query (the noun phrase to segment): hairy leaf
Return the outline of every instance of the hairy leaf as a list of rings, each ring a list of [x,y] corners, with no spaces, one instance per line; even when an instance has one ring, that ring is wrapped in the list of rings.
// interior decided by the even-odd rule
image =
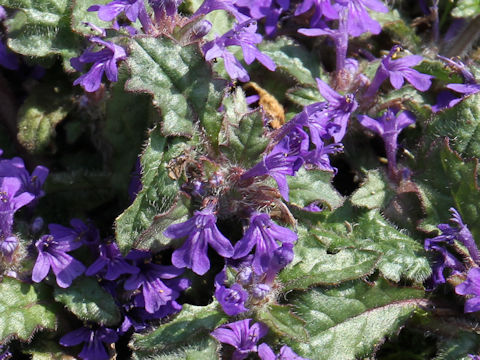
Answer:
[[[75,56],[82,42],[79,36],[73,33],[70,28],[71,5],[69,1],[65,0],[0,0],[0,5],[19,10],[14,17],[6,21],[8,36],[8,46],[14,51],[23,55],[38,57],[42,57],[54,55],[59,55],[63,57],[65,66],[69,67],[68,61],[71,57]]]
[[[134,360],[209,360],[218,359],[217,353],[219,345],[213,338],[207,338],[200,341],[190,343],[186,346],[176,349],[156,354],[143,353],[139,351],[135,351],[133,355]]]
[[[134,92],[145,92],[153,95],[153,104],[161,110],[163,121],[161,127],[164,136],[181,136],[192,137],[194,130],[194,123],[200,122],[213,146],[218,145],[218,135],[221,124],[221,114],[217,111],[221,103],[222,94],[221,90],[225,84],[223,81],[213,79],[211,70],[201,54],[197,44],[182,46],[167,38],[137,37],[130,42],[130,55],[126,61],[131,71],[131,78],[126,85],[126,90]]]
[[[371,12],[371,16],[381,24],[383,32],[390,36],[390,37],[394,43],[399,43],[413,52],[419,52],[421,47],[421,38],[416,34],[415,29],[408,25],[400,14],[398,10],[394,9],[385,13],[375,12]]]
[[[257,313],[257,320],[259,320],[266,324],[272,331],[281,336],[283,336],[303,342],[308,340],[308,335],[305,329],[305,322],[297,316],[293,314],[290,307],[283,305],[271,304],[262,308]]]
[[[180,345],[191,342],[194,337],[208,336],[208,333],[227,321],[227,317],[219,308],[218,303],[214,301],[210,304],[206,306],[196,306],[185,304],[181,312],[173,320],[146,334],[135,334],[133,338],[132,347],[137,350],[149,352],[155,352],[167,350],[172,350]]]
[[[76,32],[85,35],[90,36],[94,35],[99,36],[100,34],[96,31],[91,28],[87,23],[95,25],[101,28],[110,27],[110,24],[99,19],[97,11],[93,12],[87,11],[88,8],[93,5],[102,5],[106,4],[110,2],[109,0],[73,0],[72,21],[72,29]]]
[[[310,230],[304,227],[298,226],[298,231],[299,239],[294,249],[295,255],[293,262],[286,267],[279,275],[280,281],[284,284],[283,291],[288,291],[294,289],[305,289],[313,285],[329,285],[338,284],[350,280],[360,278],[373,273],[380,256],[377,252],[369,250],[348,249],[344,249],[334,254],[328,254],[326,249]]]
[[[470,17],[479,14],[480,10],[480,1],[478,0],[463,0],[456,3],[457,4],[452,13],[453,16],[462,18],[465,17]]]
[[[18,140],[28,151],[33,153],[42,151],[48,146],[55,135],[55,128],[57,124],[64,120],[73,107],[73,100],[72,87],[71,83],[64,81],[58,81],[58,79],[45,79],[52,81],[38,84],[30,94],[20,108],[17,116],[18,120]]]
[[[120,312],[113,298],[107,291],[102,288],[94,278],[83,277],[75,280],[71,286],[67,288],[55,288],[54,293],[55,300],[65,305],[65,307],[82,320],[95,322],[103,325],[110,326],[120,323]]]
[[[223,123],[223,128],[219,135],[221,151],[225,154],[233,161],[243,165],[249,167],[259,161],[259,156],[265,149],[269,142],[269,138],[265,136],[265,130],[263,117],[260,110],[253,111],[249,111],[245,100],[245,96],[242,90],[238,88],[233,96],[229,97],[224,100],[225,113]]]
[[[265,41],[257,46],[264,53],[272,58],[276,64],[278,70],[292,76],[295,80],[301,84],[311,84],[316,86],[315,76],[321,78],[323,75],[323,71],[320,64],[312,54],[293,40],[286,37],[279,36],[273,41]]]
[[[309,333],[310,341],[296,344],[290,341],[291,345],[303,356],[313,359],[321,360],[325,359],[352,360],[365,357],[372,353],[375,347],[382,342],[384,337],[396,332],[417,306],[426,304],[426,300],[422,299],[424,291],[410,288],[397,288],[380,279],[372,285],[359,281],[344,284],[332,289],[316,289],[296,296],[291,300],[296,309],[296,314],[306,322],[306,329]]]
[[[421,225],[421,228],[430,231],[435,230],[438,223],[446,223],[451,216],[448,208],[455,207],[460,213],[464,221],[468,226],[476,239],[480,239],[480,190],[477,183],[477,178],[478,160],[465,161],[455,152],[451,150],[448,139],[445,142],[437,144],[429,155],[424,161],[430,165],[421,171],[419,170],[415,180],[420,190],[421,197],[428,215]]]
[[[351,201],[353,205],[370,209],[379,208],[384,208],[395,194],[395,192],[389,187],[388,180],[385,176],[384,173],[378,170],[369,170],[366,175],[367,176],[364,182],[359,189],[358,189],[352,194]]]
[[[307,170],[302,167],[296,174],[294,177],[287,176],[289,188],[289,199],[290,203],[299,207],[302,208],[314,202],[317,202],[328,205],[329,209],[335,209],[342,205],[344,199],[336,190],[332,185],[331,181],[333,174],[329,172],[318,170]]]
[[[424,280],[431,274],[431,269],[426,257],[426,254],[420,242],[415,240],[406,234],[398,230],[384,219],[376,210],[361,213],[359,217],[353,217],[350,212],[342,212],[342,207],[327,218],[327,223],[320,223],[311,230],[330,250],[336,250],[353,247],[357,249],[372,250],[381,254],[377,267],[386,278],[397,282],[403,277],[419,282]]]
[[[32,360],[75,360],[74,356],[67,355],[63,350],[66,348],[62,348],[56,341],[54,341],[43,339],[39,339],[36,337],[34,341],[25,347],[25,351],[32,356]]]
[[[179,185],[178,181],[169,176],[169,162],[177,159],[189,149],[187,144],[178,139],[168,142],[166,138],[162,135],[159,127],[157,127],[150,133],[150,137],[141,159],[142,173],[142,183],[143,187],[132,204],[116,219],[116,238],[120,249],[125,253],[131,248],[141,234],[152,225],[155,216],[167,212],[175,202],[179,189]]]
[[[30,339],[36,330],[41,329],[49,329],[54,330],[56,327],[56,318],[55,313],[52,308],[47,306],[48,296],[48,290],[43,284],[33,285],[24,283],[12,278],[4,277],[0,285],[0,344],[12,337],[17,337],[26,341]]]
[[[303,107],[321,101],[321,96],[317,88],[311,87],[296,87],[287,91],[286,96],[289,100],[298,105]]]
[[[475,354],[478,349],[479,338],[478,334],[471,333],[469,332],[461,331],[453,338],[442,339],[439,345],[439,349],[437,355],[433,360],[472,360],[467,354]]]
[[[480,157],[480,93],[467,98],[452,108],[443,111],[436,114],[431,124],[426,130],[427,137],[431,140],[435,140],[439,137],[449,137],[451,149],[457,151],[462,156],[467,158],[472,157]]]

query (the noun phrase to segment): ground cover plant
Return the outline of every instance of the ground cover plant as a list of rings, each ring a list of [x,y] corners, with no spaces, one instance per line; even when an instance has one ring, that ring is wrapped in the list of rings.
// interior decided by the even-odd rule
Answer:
[[[196,359],[319,359],[479,359],[480,265],[480,193],[478,175],[480,109],[479,58],[480,1],[476,0],[436,0],[383,2],[379,0],[73,0],[0,0],[0,359],[135,359],[139,360]]]

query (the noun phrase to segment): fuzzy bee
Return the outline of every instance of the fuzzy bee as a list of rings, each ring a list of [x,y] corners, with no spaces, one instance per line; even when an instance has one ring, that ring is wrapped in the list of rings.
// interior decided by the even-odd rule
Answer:
[[[261,87],[257,83],[253,82],[249,82],[244,85],[244,89],[252,89],[258,94],[259,98],[259,104],[263,109],[267,115],[270,119],[268,125],[274,129],[279,129],[285,122],[285,112],[283,106],[278,102],[276,98]]]

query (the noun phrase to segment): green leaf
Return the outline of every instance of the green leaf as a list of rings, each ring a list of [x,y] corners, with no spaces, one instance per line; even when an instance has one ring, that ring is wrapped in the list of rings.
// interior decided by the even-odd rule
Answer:
[[[100,34],[84,23],[89,23],[97,26],[103,28],[107,27],[111,23],[103,21],[99,19],[97,11],[87,11],[88,8],[93,5],[102,5],[106,4],[110,2],[109,0],[73,0],[72,20],[71,23],[72,29],[76,32],[83,35],[90,36],[94,35],[98,36]]]
[[[153,252],[157,252],[162,250],[170,244],[172,243],[172,239],[166,237],[162,234],[171,224],[185,222],[189,216],[189,200],[183,197],[179,197],[171,208],[162,214],[155,215],[150,226],[136,238],[132,246],[137,249],[151,250]]]
[[[287,179],[289,187],[289,201],[291,204],[302,208],[314,202],[319,202],[327,205],[331,209],[335,209],[339,207],[343,204],[344,199],[336,190],[332,185],[331,181],[333,173],[319,170],[306,170],[303,166],[296,174],[294,177],[287,176]]]
[[[224,101],[225,113],[222,130],[219,137],[221,151],[228,156],[231,161],[244,165],[245,167],[249,167],[258,162],[260,156],[264,151],[270,140],[265,134],[264,120],[260,110],[253,111],[249,111],[245,99],[245,93],[238,87],[235,93],[232,97],[227,97]]]
[[[431,269],[421,242],[415,240],[406,234],[398,230],[384,219],[377,210],[371,210],[367,212],[362,211],[359,216],[349,211],[345,211],[346,205],[328,216],[326,222],[319,223],[311,230],[320,241],[327,246],[330,251],[335,251],[347,248],[351,248],[375,251],[381,255],[377,267],[385,278],[398,282],[403,277],[419,282],[423,281],[431,274]]]
[[[156,127],[150,134],[150,137],[141,159],[142,171],[142,182],[143,188],[138,194],[135,200],[116,220],[116,238],[120,249],[125,253],[130,250],[141,234],[151,226],[155,216],[169,211],[174,204],[179,190],[179,185],[178,181],[170,177],[168,167],[170,161],[173,161],[189,150],[189,145],[177,138],[168,143],[166,138],[162,136],[160,128]],[[143,238],[142,242],[149,240]],[[179,215],[180,219],[184,215]]]
[[[265,41],[258,45],[259,50],[273,59],[277,67],[277,71],[281,71],[294,78],[299,84],[310,84],[316,86],[315,77],[319,78],[323,77],[323,71],[321,65],[316,59],[308,50],[289,38],[280,36],[275,39],[275,41]]]
[[[417,172],[415,177],[415,181],[418,185],[423,203],[426,210],[427,216],[421,225],[421,228],[427,231],[435,230],[438,223],[446,223],[451,216],[449,208],[454,207],[459,211],[465,224],[467,224],[475,239],[480,239],[480,193],[477,181],[478,160],[465,161],[455,152],[450,149],[448,138],[444,143],[440,143],[434,147],[431,153],[422,163],[429,163],[428,167]]]
[[[54,55],[59,55],[63,57],[65,67],[70,68],[68,60],[76,55],[82,41],[79,36],[73,33],[70,28],[71,5],[69,1],[65,0],[0,0],[0,5],[19,10],[14,17],[6,21],[8,36],[8,46],[14,51],[23,55],[37,57],[42,57]]]
[[[455,71],[449,67],[443,62],[439,60],[432,60],[425,58],[419,65],[415,66],[416,70],[422,73],[427,74],[434,76],[436,81],[440,80],[448,84],[453,83],[462,83],[463,79],[456,70]]]
[[[210,304],[206,306],[195,306],[187,304],[183,305],[182,311],[171,321],[162,325],[152,332],[145,334],[135,334],[131,345],[136,350],[147,352],[155,352],[167,350],[172,350],[183,344],[190,343],[192,339],[206,335],[220,325],[226,322],[228,318],[219,308],[218,303],[214,301]]]
[[[478,345],[480,340],[478,334],[473,333],[464,331],[460,331],[454,338],[444,339],[440,340],[439,349],[437,355],[433,360],[468,360],[472,359],[467,354],[475,354],[478,349]]]
[[[135,351],[133,355],[133,360],[207,360],[218,359],[218,351],[219,343],[212,338],[207,338],[197,342],[189,343],[187,346],[158,354],[152,354]]]
[[[421,299],[425,293],[421,290],[406,288],[398,288],[389,284],[380,278],[375,284],[369,284],[359,281],[344,284],[335,288],[323,290],[319,289],[298,295],[292,299],[297,315],[305,321],[305,326],[310,335],[309,341],[302,343],[289,342],[301,356],[319,360],[327,359],[344,360],[352,360],[365,357],[372,353],[375,347],[382,342],[384,337],[397,332],[404,322],[412,313],[418,305],[425,305],[427,300]]]
[[[218,145],[218,135],[221,125],[221,114],[217,111],[221,103],[224,81],[213,79],[211,69],[202,56],[197,44],[182,46],[167,38],[137,37],[130,41],[130,53],[127,63],[131,71],[131,78],[126,85],[126,90],[134,92],[145,92],[153,95],[153,104],[161,110],[163,121],[161,127],[164,136],[181,136],[192,137],[194,129],[194,123],[200,122],[213,146]]]
[[[306,289],[313,285],[331,285],[338,284],[342,282],[367,276],[373,272],[380,257],[379,253],[370,250],[348,249],[344,249],[334,254],[328,254],[326,249],[315,236],[311,229],[301,226],[297,227],[299,238],[294,248],[295,254],[294,260],[279,274],[279,279],[284,285],[282,291],[286,292],[293,289]]]
[[[381,24],[383,33],[389,35],[393,43],[398,43],[415,53],[419,53],[421,48],[422,42],[420,37],[416,33],[414,28],[408,25],[404,19],[401,16],[398,10],[394,9],[387,12],[388,13],[383,13],[372,11],[370,15]]]
[[[452,108],[448,109],[436,114],[431,124],[426,130],[427,138],[430,142],[440,137],[449,137],[452,150],[458,151],[462,157],[480,157],[480,93],[469,97]],[[430,146],[429,142],[425,145]]]
[[[120,316],[120,312],[112,296],[102,288],[94,278],[83,277],[75,280],[71,286],[67,288],[55,288],[54,295],[56,301],[62,303],[65,307],[79,318],[85,321],[90,321],[98,323],[102,325],[111,326],[118,324],[121,320]]]
[[[311,87],[295,87],[287,91],[286,96],[289,100],[298,105],[303,107],[321,101],[321,96],[317,88]]]
[[[64,120],[73,107],[73,102],[72,85],[68,82],[56,79],[49,79],[56,82],[47,80],[37,85],[30,94],[20,108],[18,114],[18,141],[31,153],[39,152],[46,149],[55,135],[55,128],[57,124]]]
[[[268,304],[270,305],[261,308],[257,311],[257,315],[256,319],[266,324],[269,328],[271,330],[280,336],[289,337],[289,338],[304,342],[308,340],[308,335],[305,329],[305,322],[297,316],[293,314],[289,306],[273,304]]]
[[[56,318],[55,313],[48,305],[48,290],[44,285],[40,284],[33,286],[5,276],[0,284],[0,344],[12,337],[16,337],[26,341],[30,340],[35,331],[39,329],[49,329],[54,330],[56,327]]]
[[[424,281],[431,273],[431,269],[424,250],[423,245],[406,234],[398,230],[390,224],[376,211],[373,210],[360,217],[357,225],[354,229],[354,233],[360,248],[377,251],[384,254],[377,265],[383,275],[388,279],[398,282],[402,277],[420,282]]]
[[[462,0],[455,3],[457,3],[457,4],[455,8],[454,8],[452,12],[452,16],[461,18],[470,17],[477,15],[480,13],[480,1],[478,0]]]
[[[25,352],[31,355],[33,360],[74,360],[76,359],[72,356],[65,354],[63,350],[57,342],[43,339],[39,339],[36,337],[34,341],[26,346]]]
[[[384,208],[393,197],[395,193],[389,185],[388,180],[385,176],[385,174],[377,169],[367,171],[367,176],[362,185],[352,194],[351,201],[353,205],[370,209],[380,208]]]

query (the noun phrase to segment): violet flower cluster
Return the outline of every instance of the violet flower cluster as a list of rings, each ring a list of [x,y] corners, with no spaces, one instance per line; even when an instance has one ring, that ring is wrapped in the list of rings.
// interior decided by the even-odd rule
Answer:
[[[22,159],[17,157],[10,159],[1,158],[3,151],[0,150],[0,254],[7,262],[11,262],[19,244],[18,239],[14,231],[14,219],[15,213],[23,207],[28,206],[34,206],[37,202],[44,194],[42,188],[48,174],[48,169],[42,166],[37,166],[31,174],[28,172]]]
[[[436,251],[437,257],[433,267],[433,273],[431,279],[429,279],[430,287],[433,288],[446,282],[444,271],[450,269],[450,276],[454,275],[464,277],[466,272],[466,280],[455,287],[455,291],[458,295],[467,296],[468,298],[465,303],[464,312],[468,313],[480,311],[480,253],[471,232],[464,223],[457,209],[451,208],[452,219],[450,219],[454,226],[447,224],[439,224],[438,227],[442,233],[434,238],[429,238],[425,239],[425,249],[431,251]],[[457,242],[466,248],[467,252],[462,254],[470,261],[466,264],[462,263],[449,249],[458,249]]]
[[[437,112],[450,108],[451,108],[469,96],[480,92],[480,86],[473,75],[468,69],[464,63],[459,60],[455,61],[439,55],[438,57],[453,71],[462,76],[464,80],[464,84],[453,83],[447,84],[445,87],[455,92],[462,94],[460,97],[448,90],[444,90],[439,93],[437,97],[437,103],[431,107],[434,112]]]
[[[268,332],[268,328],[263,323],[259,322],[250,325],[251,319],[245,319],[221,326],[213,331],[211,335],[220,342],[231,346],[235,349],[233,353],[232,360],[242,360],[248,357],[249,353],[257,353],[261,360],[308,360],[299,356],[289,347],[285,345],[281,347],[279,354],[276,356],[272,349],[265,343],[257,345],[261,338],[265,336]]]
[[[340,142],[345,134],[350,116],[356,109],[358,105],[353,94],[342,95],[333,90],[321,80],[317,79],[319,91],[327,101],[313,104],[306,107],[301,113],[297,115],[282,129],[280,140],[268,155],[264,156],[263,160],[242,175],[242,180],[268,175],[274,178],[277,183],[280,193],[285,200],[289,200],[289,190],[286,175],[293,177],[302,165],[312,168],[317,168],[322,170],[336,172],[330,163],[329,155],[341,151],[342,147]]]

